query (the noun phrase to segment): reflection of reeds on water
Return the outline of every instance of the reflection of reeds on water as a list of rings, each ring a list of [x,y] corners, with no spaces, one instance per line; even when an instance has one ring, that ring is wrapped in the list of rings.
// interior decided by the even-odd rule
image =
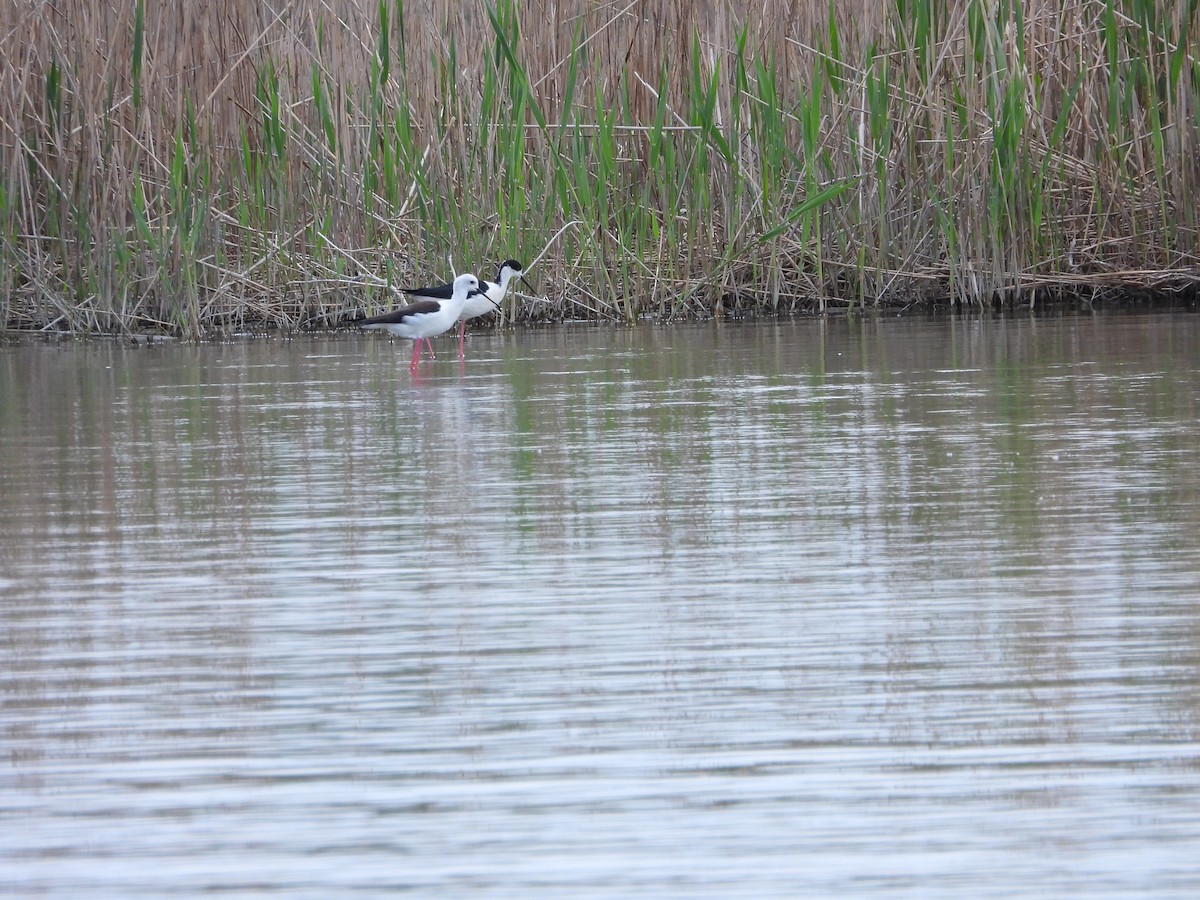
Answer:
[[[448,276],[448,256],[461,266],[536,256],[552,234],[573,220],[537,268],[542,302],[511,300],[507,314],[529,319],[705,314],[731,309],[911,302],[914,297],[973,303],[1091,294],[1111,287],[1194,288],[1200,269],[1200,59],[1195,52],[1199,4],[1157,0],[809,2],[540,3],[344,2],[127,4],[101,0],[21,2],[0,11],[0,314],[7,326],[117,331],[148,327],[195,334],[217,327],[330,325],[358,307],[391,303],[387,285]]]

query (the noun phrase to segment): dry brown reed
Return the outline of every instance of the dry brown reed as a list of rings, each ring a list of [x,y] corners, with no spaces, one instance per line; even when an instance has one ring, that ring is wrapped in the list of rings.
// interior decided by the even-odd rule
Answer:
[[[447,258],[482,269],[507,256],[531,258],[569,221],[539,267],[540,302],[515,302],[507,314],[524,320],[688,315],[848,304],[1033,302],[1131,287],[1193,291],[1200,282],[1200,74],[1198,1],[1110,0],[895,0],[889,3],[714,0],[459,3],[448,0],[224,0],[163,4],[93,0],[14,0],[0,12],[0,320],[5,328],[121,332],[150,328],[195,335],[221,329],[332,325],[400,282],[449,276]]]

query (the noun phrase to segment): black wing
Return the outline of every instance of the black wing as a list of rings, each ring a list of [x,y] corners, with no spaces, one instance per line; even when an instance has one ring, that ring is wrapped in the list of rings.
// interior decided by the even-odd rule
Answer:
[[[419,288],[402,288],[403,293],[415,296],[446,300],[451,299],[453,292],[453,282],[435,286]]]
[[[440,308],[440,303],[433,300],[425,300],[390,312],[352,322],[356,326],[394,324],[402,322],[407,318],[413,315],[428,313],[436,313]]]

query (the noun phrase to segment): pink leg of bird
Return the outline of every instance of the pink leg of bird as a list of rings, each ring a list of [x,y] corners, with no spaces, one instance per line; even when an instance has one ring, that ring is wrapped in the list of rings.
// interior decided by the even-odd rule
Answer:
[[[465,320],[461,320],[460,323],[459,336],[460,340],[459,341],[460,361],[465,359],[464,349],[465,331]]]
[[[436,360],[436,356],[429,338],[424,338],[424,343],[427,348],[432,359]]]
[[[410,363],[410,371],[415,373],[418,369],[421,350],[421,340],[414,341],[413,354]]]

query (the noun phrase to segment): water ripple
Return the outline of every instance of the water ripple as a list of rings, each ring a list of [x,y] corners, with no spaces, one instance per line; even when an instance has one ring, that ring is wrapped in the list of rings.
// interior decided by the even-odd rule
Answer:
[[[18,896],[430,896],[1064,896],[1192,897],[1199,891],[1200,605],[1197,319],[1168,317],[814,322],[568,330],[473,336],[465,368],[443,354],[413,383],[400,344],[362,336],[190,347],[4,347],[0,487],[4,767],[0,789],[0,860],[7,891]]]

